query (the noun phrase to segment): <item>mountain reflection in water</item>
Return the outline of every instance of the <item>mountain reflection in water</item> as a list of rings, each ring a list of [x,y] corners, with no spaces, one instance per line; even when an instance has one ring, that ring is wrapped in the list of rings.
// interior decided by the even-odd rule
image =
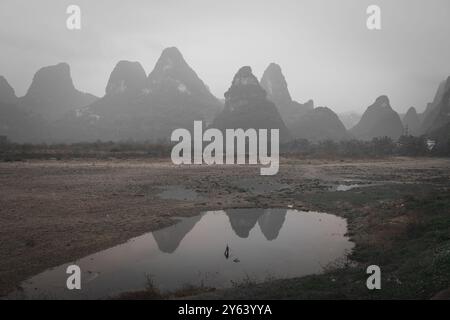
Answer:
[[[267,209],[263,210],[259,209],[234,209],[232,210],[226,210],[225,213],[229,218],[231,226],[236,235],[242,238],[247,238],[250,232],[255,226],[257,222],[266,239],[270,241],[276,239],[284,223],[287,211],[286,209]]]
[[[159,249],[163,252],[168,253],[173,253],[178,247],[183,239],[194,227],[197,223],[201,219],[202,215],[192,217],[183,219],[179,222],[169,227],[152,232],[152,234],[157,244]]]
[[[270,241],[276,239],[284,223],[287,211],[286,209],[233,209],[224,211],[228,218],[233,231],[239,238],[248,238],[250,231],[254,228],[257,223],[266,239]],[[173,253],[178,247],[183,239],[195,226],[201,219],[203,215],[200,215],[188,218],[184,218],[179,222],[166,228],[152,232],[154,238],[160,250],[166,253]]]
[[[330,214],[282,209],[235,209],[223,211],[209,211],[193,217],[179,218],[179,222],[169,227],[134,238],[123,244],[93,254],[76,261],[47,270],[21,283],[21,289],[13,293],[8,297],[77,299],[82,298],[97,299],[113,296],[120,293],[145,289],[146,280],[149,275],[156,286],[162,290],[175,290],[187,284],[208,286],[217,288],[230,286],[234,282],[239,282],[249,277],[256,281],[262,281],[268,277],[275,278],[285,278],[302,276],[322,272],[325,266],[345,256],[354,246],[346,236],[347,228],[346,220]],[[66,287],[67,274],[65,269],[72,264],[78,265],[82,271],[82,290],[69,291]]]

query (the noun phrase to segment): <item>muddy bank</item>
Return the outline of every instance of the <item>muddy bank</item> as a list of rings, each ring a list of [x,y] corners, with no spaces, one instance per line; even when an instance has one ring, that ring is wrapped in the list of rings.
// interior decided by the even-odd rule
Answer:
[[[450,171],[450,161],[441,159],[421,159],[396,158],[374,161],[361,161],[283,160],[278,175],[274,177],[263,177],[259,175],[259,167],[245,166],[192,166],[176,167],[168,162],[155,160],[57,161],[41,161],[0,163],[0,295],[5,295],[27,278],[44,270],[82,257],[94,252],[110,247],[142,234],[174,223],[173,216],[191,216],[205,210],[253,207],[290,207],[302,210],[319,210],[341,215],[349,219],[351,236],[359,246],[355,252],[364,255],[366,246],[370,244],[387,248],[395,242],[386,241],[392,235],[401,235],[414,218],[427,208],[408,209],[404,200],[426,191],[430,194],[448,194]],[[375,185],[342,192],[330,191],[330,186],[341,184],[354,184],[354,180]],[[189,191],[189,196],[183,198],[183,192],[172,199],[170,191],[179,186]],[[244,295],[246,288],[238,288],[243,296],[262,295],[264,289]],[[442,279],[442,290],[449,286],[448,279]],[[295,284],[298,280],[287,280],[286,285]],[[279,286],[286,282],[276,282]],[[216,298],[222,297],[214,292]],[[258,289],[262,285],[252,287]],[[313,293],[316,289],[307,291]]]

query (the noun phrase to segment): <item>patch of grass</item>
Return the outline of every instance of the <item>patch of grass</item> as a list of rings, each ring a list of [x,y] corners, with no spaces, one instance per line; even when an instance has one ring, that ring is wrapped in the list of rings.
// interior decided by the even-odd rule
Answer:
[[[155,284],[151,275],[146,275],[146,281],[145,290],[132,292],[123,293],[119,295],[116,299],[119,300],[161,300],[165,299],[165,297],[161,292],[157,286]]]
[[[430,299],[439,292],[450,287],[450,199],[448,189],[433,185],[395,184],[391,185],[368,187],[363,190],[352,190],[347,192],[298,195],[315,209],[339,214],[347,218],[349,225],[349,232],[356,244],[350,258],[354,263],[345,264],[339,268],[327,268],[324,274],[292,279],[280,280],[258,284],[245,282],[231,289],[222,291],[214,295],[223,299]],[[381,267],[382,290],[369,291],[366,286],[367,275],[366,268],[374,264]]]
[[[247,273],[246,275],[242,280],[238,281],[231,280],[232,287],[236,289],[243,288],[256,285],[257,281],[256,279],[252,279]]]
[[[177,290],[164,292],[160,290],[154,282],[152,277],[148,274],[146,277],[146,285],[144,290],[139,291],[129,292],[123,293],[113,299],[120,300],[158,300],[177,299],[181,298],[210,292],[215,291],[215,288],[206,287],[202,284],[198,286],[190,284],[186,284],[181,287]]]
[[[215,291],[215,288],[213,288],[205,287],[203,284],[199,286],[197,286],[190,284],[185,284],[185,285],[181,287],[181,288],[166,295],[169,298],[181,298],[195,295],[207,292],[211,292]]]

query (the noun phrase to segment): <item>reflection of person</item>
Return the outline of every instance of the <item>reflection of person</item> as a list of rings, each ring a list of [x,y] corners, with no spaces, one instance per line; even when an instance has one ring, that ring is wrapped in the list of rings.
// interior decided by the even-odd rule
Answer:
[[[227,244],[224,254],[225,258],[228,260],[230,256],[230,250],[228,244]],[[241,262],[240,261],[236,256],[233,260],[234,264],[235,263]]]

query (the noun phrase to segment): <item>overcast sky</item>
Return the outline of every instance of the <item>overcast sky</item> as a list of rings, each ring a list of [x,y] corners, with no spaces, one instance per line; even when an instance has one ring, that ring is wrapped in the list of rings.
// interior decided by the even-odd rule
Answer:
[[[117,62],[124,59],[141,62],[147,73],[151,71],[163,48],[170,46],[178,47],[187,61],[217,97],[222,98],[238,68],[244,65],[250,65],[259,79],[270,61],[281,65],[294,99],[302,102],[313,98],[317,105],[328,106],[338,112],[350,110],[362,111],[381,94],[388,94],[394,109],[402,113],[411,105],[423,110],[427,102],[431,100],[440,81],[450,75],[450,0],[307,0],[277,1],[256,0],[252,1],[176,0],[117,1],[107,0],[84,1],[46,0],[35,1],[13,0],[0,0],[0,75],[4,75],[20,96],[25,93],[35,72],[43,66],[64,62],[71,64],[73,81],[78,89],[102,96],[110,73]],[[80,5],[82,12],[82,31],[70,31],[66,29],[66,7],[71,4]],[[366,10],[369,4],[378,4],[382,10],[382,31],[369,31],[366,27]]]

